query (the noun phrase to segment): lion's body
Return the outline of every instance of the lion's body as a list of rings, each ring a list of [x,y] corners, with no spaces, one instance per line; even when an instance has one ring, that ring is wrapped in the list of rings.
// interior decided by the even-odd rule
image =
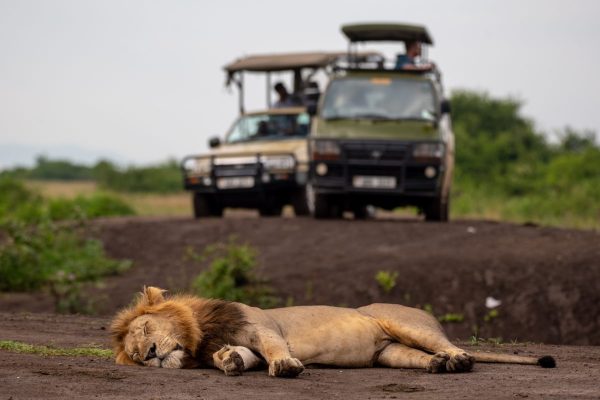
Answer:
[[[176,368],[202,366],[212,366],[223,370],[227,375],[237,375],[264,362],[268,364],[270,374],[276,376],[295,376],[303,370],[303,365],[318,364],[346,367],[368,367],[376,364],[390,367],[423,368],[433,372],[458,372],[470,370],[476,358],[449,342],[437,320],[427,313],[417,309],[391,304],[374,304],[356,309],[321,306],[303,306],[264,310],[242,304],[203,299],[187,296],[175,296],[165,300],[160,289],[148,287],[136,305],[124,310],[115,318],[112,327],[117,363],[156,366]],[[487,354],[479,360],[489,362],[512,362],[528,364],[539,363],[535,358]]]

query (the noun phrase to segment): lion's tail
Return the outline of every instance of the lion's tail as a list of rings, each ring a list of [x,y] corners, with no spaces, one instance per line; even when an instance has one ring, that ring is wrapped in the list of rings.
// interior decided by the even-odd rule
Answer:
[[[472,352],[471,355],[474,356],[477,362],[486,363],[506,363],[517,364],[538,365],[543,368],[552,368],[556,367],[556,360],[551,356],[544,356],[539,358],[514,355],[483,352]]]

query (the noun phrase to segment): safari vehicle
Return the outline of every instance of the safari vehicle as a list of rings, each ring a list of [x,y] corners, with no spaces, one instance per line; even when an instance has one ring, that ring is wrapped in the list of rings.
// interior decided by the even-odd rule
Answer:
[[[182,163],[185,189],[192,192],[194,216],[198,218],[208,216],[221,216],[225,207],[255,208],[264,216],[281,215],[283,205],[291,204],[296,215],[309,215],[305,191],[308,171],[307,136],[310,130],[311,118],[305,107],[315,107],[319,95],[318,87],[312,79],[319,70],[326,68],[343,53],[295,53],[289,54],[249,56],[235,61],[225,66],[228,84],[234,83],[238,87],[240,115],[223,139],[213,137],[209,142],[210,152],[203,155],[187,156]],[[262,111],[248,112],[244,111],[244,72],[266,73],[267,109]],[[271,108],[271,72],[291,72],[293,76],[292,96],[296,96],[298,107]]]
[[[444,99],[440,74],[434,64],[413,65],[411,69],[397,69],[383,58],[374,63],[352,62],[332,77],[321,99],[309,141],[310,175],[307,191],[311,211],[316,218],[340,217],[344,211],[353,211],[355,218],[364,218],[370,205],[387,209],[408,205],[418,206],[428,221],[447,221],[450,191],[454,161],[454,137],[451,127],[449,102]],[[349,50],[350,56],[357,42],[378,41],[417,41],[424,45],[434,43],[425,27],[413,25],[388,24],[343,25],[342,31],[350,41]]]

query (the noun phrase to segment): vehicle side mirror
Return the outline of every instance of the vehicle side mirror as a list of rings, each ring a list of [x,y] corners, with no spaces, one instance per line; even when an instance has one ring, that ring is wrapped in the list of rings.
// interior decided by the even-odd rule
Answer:
[[[210,148],[215,148],[220,146],[221,142],[219,137],[214,137],[210,138],[208,143]]]
[[[450,101],[446,99],[445,99],[441,101],[441,114],[450,114],[451,112],[451,108]]]
[[[306,107],[307,111],[308,114],[312,117],[316,115],[317,113],[317,104],[311,104]]]

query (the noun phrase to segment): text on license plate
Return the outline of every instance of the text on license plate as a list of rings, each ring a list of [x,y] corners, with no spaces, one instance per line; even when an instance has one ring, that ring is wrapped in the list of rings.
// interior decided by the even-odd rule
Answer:
[[[353,177],[352,183],[354,187],[361,188],[371,188],[392,189],[396,188],[396,177],[390,176],[360,176],[358,175]]]
[[[223,189],[246,188],[250,188],[254,186],[254,177],[227,177],[225,178],[218,178],[216,184],[218,189]]]

